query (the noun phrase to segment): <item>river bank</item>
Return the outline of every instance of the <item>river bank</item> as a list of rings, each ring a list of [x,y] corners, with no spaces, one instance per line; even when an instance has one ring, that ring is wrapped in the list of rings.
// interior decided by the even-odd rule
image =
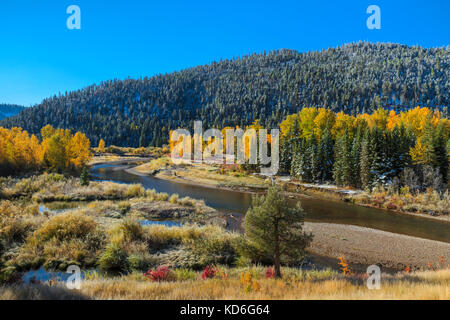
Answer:
[[[343,255],[355,270],[364,270],[368,265],[376,264],[389,271],[402,270],[407,268],[424,270],[435,264],[442,256],[446,262],[450,257],[450,243],[435,241],[363,227],[343,224],[329,223],[306,222],[305,227],[316,235],[308,251],[314,264],[330,266],[334,269],[338,269],[339,257]],[[231,226],[234,231],[242,232],[243,215],[224,213],[227,220],[227,226]],[[173,174],[168,180],[189,185],[201,185],[208,188],[220,189],[225,187],[194,183]],[[128,173],[146,177],[146,173],[140,172],[134,167],[128,167],[124,169]],[[156,178],[161,178],[161,174],[156,174]],[[258,192],[254,190],[245,192]]]
[[[218,166],[203,164],[181,165],[174,165],[168,157],[161,157],[138,166],[127,168],[128,173],[144,176],[149,175],[159,179],[197,186],[250,193],[254,194],[264,192],[273,182],[282,186],[286,196],[293,199],[299,197],[310,196],[325,200],[349,202],[359,206],[374,208],[416,216],[450,222],[450,197],[448,192],[441,196],[434,192],[430,192],[414,195],[407,193],[391,193],[386,190],[380,190],[370,193],[360,190],[341,188],[334,185],[303,183],[285,176],[278,176],[273,179],[255,174],[250,175],[238,170],[225,170]]]

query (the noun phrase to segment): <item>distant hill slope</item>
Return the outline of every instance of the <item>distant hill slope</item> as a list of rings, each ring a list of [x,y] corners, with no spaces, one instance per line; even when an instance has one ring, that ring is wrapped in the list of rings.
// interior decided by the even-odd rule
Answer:
[[[25,107],[17,105],[7,104],[0,104],[0,120],[4,119],[5,118],[14,116],[20,113]]]
[[[225,60],[169,74],[135,80],[131,79],[106,81],[74,92],[52,97],[12,118],[4,119],[0,124],[7,127],[20,126],[35,134],[46,124],[85,132],[95,145],[101,137],[108,143],[122,146],[157,145],[167,142],[169,129],[180,127],[192,128],[193,120],[203,120],[205,126],[247,125],[257,118],[267,127],[274,127],[287,115],[298,111],[307,106],[317,106],[350,113],[370,112],[378,106],[394,106],[398,109],[421,105],[445,110],[450,103],[449,77],[450,69],[450,47],[430,49],[394,44],[373,44],[360,42],[317,52],[302,53],[291,50],[274,51],[267,54],[254,54],[231,60]]]

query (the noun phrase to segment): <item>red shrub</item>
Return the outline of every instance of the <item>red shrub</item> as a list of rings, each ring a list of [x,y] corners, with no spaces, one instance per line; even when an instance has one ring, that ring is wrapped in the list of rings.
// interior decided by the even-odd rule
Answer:
[[[161,266],[154,270],[148,270],[145,274],[145,276],[149,278],[153,281],[166,281],[171,279],[171,270],[166,266]]]
[[[213,278],[216,274],[217,273],[217,269],[210,265],[207,265],[203,271],[201,276],[203,280],[204,279]]]
[[[270,277],[271,279],[275,277],[275,272],[273,268],[271,267],[269,267],[265,272],[265,277],[269,279]]]

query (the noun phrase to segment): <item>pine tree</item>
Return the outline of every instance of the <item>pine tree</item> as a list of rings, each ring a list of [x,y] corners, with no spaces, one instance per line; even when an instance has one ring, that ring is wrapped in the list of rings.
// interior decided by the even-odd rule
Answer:
[[[335,147],[335,160],[333,172],[333,177],[337,185],[342,186],[349,186],[352,180],[351,163],[351,156],[350,158],[351,147],[347,130],[344,134],[337,139]]]
[[[281,138],[280,155],[280,172],[285,173],[291,172],[291,168],[296,147],[299,143],[300,129],[297,121],[294,121],[292,125],[289,128],[288,132],[286,136]]]
[[[361,128],[358,129],[352,142],[351,150],[350,155],[350,162],[351,166],[350,171],[351,174],[350,185],[354,187],[361,187],[361,175],[360,177],[361,165],[360,167],[361,159],[362,139]]]
[[[143,130],[142,128],[140,137],[139,142],[139,147],[145,147],[146,137],[144,129]]]
[[[294,144],[293,149],[293,153],[292,157],[290,175],[298,179],[302,180],[304,175],[304,160],[305,162],[304,144],[303,139],[300,139]]]
[[[322,137],[321,137],[318,149],[318,161],[320,164],[321,169],[321,173],[320,180],[323,181],[331,181],[333,178],[334,153],[334,144],[330,133],[327,127],[323,133]]]
[[[370,129],[366,129],[365,132],[364,137],[361,144],[360,169],[360,174],[362,186],[364,189],[368,189],[372,188],[372,184],[373,178],[371,169],[372,167],[373,154],[374,154]]]
[[[323,179],[321,179],[322,175],[322,171],[320,155],[318,149],[318,145],[317,140],[314,133],[313,133],[309,141],[309,152],[311,164],[311,181],[314,182],[319,182]]]
[[[312,234],[308,234],[302,231],[304,219],[304,212],[299,203],[295,208],[288,205],[278,186],[274,186],[268,189],[267,195],[253,198],[252,204],[251,208],[247,211],[245,218],[245,235],[247,240],[252,246],[257,248],[268,256],[272,257],[277,278],[281,278],[281,264],[284,262],[299,264],[305,255],[305,250],[312,240]]]
[[[382,184],[383,185],[387,183],[388,179],[388,175],[391,170],[391,166],[390,161],[387,155],[387,149],[386,137],[383,131],[376,126],[372,131],[371,137],[373,137],[371,141],[373,150],[371,165],[372,179],[373,177],[372,183],[376,185]]]
[[[81,172],[80,179],[80,185],[83,186],[89,186],[90,182],[90,175],[88,169],[85,167],[84,166]]]
[[[448,167],[449,165],[446,142],[445,140],[442,123],[440,123],[437,128],[435,134],[433,144],[433,148],[435,159],[435,164],[438,169],[442,177],[442,181],[446,184],[448,181]]]

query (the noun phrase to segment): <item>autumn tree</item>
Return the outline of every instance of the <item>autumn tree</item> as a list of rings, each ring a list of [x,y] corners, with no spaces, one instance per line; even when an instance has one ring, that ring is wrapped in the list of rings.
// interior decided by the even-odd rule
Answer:
[[[106,145],[104,140],[102,139],[100,139],[98,146],[98,148],[99,152],[104,153],[105,151],[105,145]]]
[[[41,131],[42,142],[34,135],[30,135],[25,131],[20,128],[5,129],[0,127],[0,174],[2,175],[28,172],[31,171],[54,170],[59,172],[68,171],[78,171],[87,164],[91,157],[89,140],[84,134],[77,132],[73,137],[69,130],[56,129],[51,126],[45,126]]]

